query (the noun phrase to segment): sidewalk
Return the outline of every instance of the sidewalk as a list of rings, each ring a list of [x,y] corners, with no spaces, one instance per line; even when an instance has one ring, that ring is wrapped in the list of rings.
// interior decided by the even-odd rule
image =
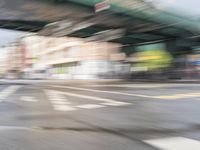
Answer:
[[[14,80],[0,79],[0,84],[38,84],[42,83],[46,84],[48,83],[67,84],[81,84],[79,85],[88,84],[106,84],[113,83],[111,84],[118,83],[127,82],[121,79],[106,79],[90,80],[85,80],[69,79],[71,80],[67,79],[56,79],[40,80],[34,80],[20,79]]]
[[[139,84],[139,83],[143,84],[162,83],[166,84],[169,83],[186,84],[200,84],[200,79],[178,79],[180,80],[172,79],[163,80],[157,79],[133,79],[129,80],[121,79],[107,79],[89,80],[87,79],[83,80],[71,79],[73,80],[60,79],[42,80],[25,80],[27,79],[10,80],[0,79],[0,84],[38,84],[42,83],[47,84],[59,84],[63,85],[67,84],[68,85],[77,84],[81,85],[96,84],[132,84],[136,83]]]
[[[141,82],[146,83],[144,82],[149,83],[184,83],[182,84],[186,83],[191,84],[189,83],[194,84],[199,84],[200,83],[200,79],[132,79],[127,81],[132,82]]]

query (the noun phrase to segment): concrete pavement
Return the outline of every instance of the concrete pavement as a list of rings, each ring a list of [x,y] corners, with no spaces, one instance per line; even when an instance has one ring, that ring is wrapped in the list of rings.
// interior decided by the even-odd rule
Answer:
[[[196,84],[177,84],[147,83],[143,84],[139,83],[122,83],[90,84],[66,83],[51,82],[25,81],[8,82],[4,81],[0,86],[0,149],[5,150],[56,150],[75,150],[79,149],[106,150],[172,150],[200,150],[200,111],[199,107],[200,103],[199,98],[200,85]]]

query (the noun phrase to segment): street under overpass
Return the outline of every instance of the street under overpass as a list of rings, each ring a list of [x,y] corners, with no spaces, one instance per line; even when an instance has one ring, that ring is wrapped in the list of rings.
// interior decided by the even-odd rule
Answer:
[[[168,42],[171,47],[174,45],[180,44],[180,48],[185,49],[197,45],[200,40],[200,22],[165,12],[157,9],[150,3],[145,2],[142,0],[112,0],[108,1],[96,0],[13,0],[0,0],[0,28],[2,28],[32,32],[38,32],[38,34],[48,36],[72,36],[84,38],[88,40],[108,41],[121,43],[129,51],[128,49],[138,45],[160,42]]]

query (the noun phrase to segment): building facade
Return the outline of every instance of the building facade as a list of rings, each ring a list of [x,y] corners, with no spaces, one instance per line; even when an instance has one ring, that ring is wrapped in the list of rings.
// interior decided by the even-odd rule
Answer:
[[[121,61],[125,59],[125,55],[120,52],[121,46],[120,44],[105,42],[87,42],[80,38],[64,37],[61,38],[45,37],[34,35],[22,38],[22,42],[24,46],[25,44],[26,50],[26,65],[25,72],[44,72],[46,78],[72,79],[73,78],[98,78],[101,74],[101,76],[111,74],[115,72],[116,66],[114,68],[113,65],[117,62]]]

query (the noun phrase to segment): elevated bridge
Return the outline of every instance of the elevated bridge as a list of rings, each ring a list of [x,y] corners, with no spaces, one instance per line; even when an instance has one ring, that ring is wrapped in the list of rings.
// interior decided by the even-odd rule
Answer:
[[[180,46],[182,49],[193,46],[196,46],[200,40],[200,22],[196,20],[192,20],[156,9],[153,5],[142,0],[100,0],[13,0],[0,0],[0,28],[3,28],[17,30],[32,32],[38,32],[38,34],[48,36],[74,36],[88,39],[89,40],[103,40],[121,43],[126,47],[131,47],[137,45],[159,42],[165,42],[176,43],[181,43]]]

